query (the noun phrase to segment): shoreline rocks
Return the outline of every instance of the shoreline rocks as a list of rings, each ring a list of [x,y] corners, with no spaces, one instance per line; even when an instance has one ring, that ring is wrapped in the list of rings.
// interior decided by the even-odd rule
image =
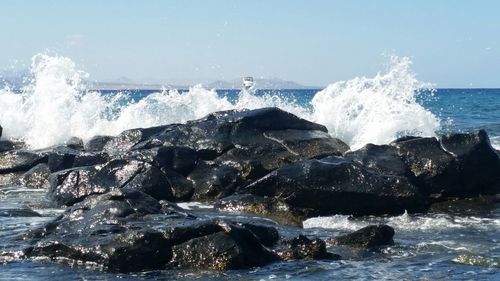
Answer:
[[[439,138],[405,137],[386,145],[369,144],[352,152],[344,142],[330,136],[324,126],[307,121],[274,107],[252,110],[215,112],[203,118],[185,123],[127,130],[115,137],[97,136],[85,143],[75,137],[63,145],[35,151],[25,150],[24,145],[4,140],[0,141],[0,185],[15,185],[47,189],[47,196],[55,204],[66,207],[66,211],[52,221],[22,237],[32,245],[24,250],[25,258],[44,258],[58,262],[93,265],[105,270],[123,272],[179,268],[218,270],[238,269],[264,265],[281,260],[306,259],[339,259],[336,254],[328,252],[325,241],[300,234],[292,239],[280,237],[279,228],[301,225],[302,221],[313,216],[342,214],[360,216],[425,212],[431,207],[452,197],[458,200],[500,193],[500,155],[491,146],[486,132],[482,130],[475,133],[446,135]],[[371,249],[393,243],[394,230],[387,226],[372,226],[329,240],[332,244]],[[215,205],[215,210],[192,212],[178,207],[175,202],[204,201]],[[239,214],[254,214],[262,218],[249,221]],[[268,218],[283,225],[270,226]]]

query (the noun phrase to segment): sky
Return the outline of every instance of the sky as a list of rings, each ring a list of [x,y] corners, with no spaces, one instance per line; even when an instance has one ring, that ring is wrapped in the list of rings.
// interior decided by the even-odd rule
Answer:
[[[359,76],[372,76],[387,69],[390,55],[410,56],[418,79],[442,87],[500,87],[500,1],[441,1],[427,0],[410,1],[398,0],[358,1],[308,0],[240,1],[236,0],[200,1],[158,1],[94,0],[76,1],[2,0],[0,4],[0,69],[21,68],[29,64],[31,57],[40,52],[47,52],[69,57],[95,81],[114,81],[124,76],[135,82],[158,83],[193,83],[214,80],[229,80],[243,76],[286,79],[310,86],[321,86]]]

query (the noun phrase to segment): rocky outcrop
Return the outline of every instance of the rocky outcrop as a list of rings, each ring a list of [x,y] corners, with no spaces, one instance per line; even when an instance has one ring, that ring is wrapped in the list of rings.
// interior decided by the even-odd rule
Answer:
[[[255,195],[272,197],[284,202],[295,208],[303,208],[316,210],[320,215],[339,214],[369,215],[378,214],[397,214],[402,213],[406,210],[416,211],[424,209],[423,200],[419,191],[407,178],[403,177],[384,175],[379,174],[359,164],[341,157],[329,157],[321,159],[304,161],[281,168],[245,187],[244,191]]]
[[[139,191],[114,190],[106,194],[89,196],[83,201],[72,206],[62,215],[45,226],[26,235],[23,239],[33,239],[33,246],[25,250],[26,257],[42,257],[57,261],[85,264],[89,266],[96,266],[110,271],[127,272],[151,269],[180,268],[190,268],[218,270],[237,269],[267,264],[279,258],[264,246],[260,241],[266,241],[271,244],[275,242],[276,231],[264,226],[245,224],[239,225],[230,221],[206,219],[200,219],[186,213],[175,205],[167,202],[160,203],[152,197]]]

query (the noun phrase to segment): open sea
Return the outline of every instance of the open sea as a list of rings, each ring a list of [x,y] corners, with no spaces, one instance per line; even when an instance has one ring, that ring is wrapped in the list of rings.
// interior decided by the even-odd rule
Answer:
[[[326,125],[332,136],[342,139],[355,150],[368,143],[384,144],[402,135],[434,136],[450,132],[468,132],[485,128],[494,147],[500,150],[500,89],[431,89],[416,80],[404,60],[386,72],[371,78],[356,78],[352,80],[336,82],[323,89],[258,90],[252,94],[238,90],[211,90],[198,86],[185,90],[146,91],[142,90],[116,91],[96,91],[86,88],[73,64],[65,58],[40,58],[33,70],[33,80],[27,84],[23,91],[16,91],[6,88],[0,91],[0,124],[3,128],[3,138],[24,140],[32,149],[60,144],[74,136],[87,140],[96,135],[115,135],[129,128],[184,122],[221,110],[277,106],[309,120]],[[329,251],[341,254],[345,259],[338,261],[305,261],[281,262],[258,268],[219,273],[199,271],[156,271],[137,274],[114,274],[90,270],[80,266],[71,267],[40,260],[23,261],[0,257],[0,280],[188,280],[192,279],[215,280],[500,280],[500,207],[499,203],[471,207],[473,203],[467,202],[450,212],[435,209],[425,214],[405,214],[400,216],[353,218],[341,215],[308,219],[304,224],[304,232],[309,235],[326,238],[351,232],[372,223],[385,223],[395,228],[395,245],[386,247],[377,252],[353,252],[339,246],[329,246]],[[15,240],[18,235],[49,221],[63,210],[50,207],[43,190],[36,190],[15,186],[0,186],[0,253],[22,249],[24,241]],[[21,209],[28,207],[43,215],[36,218],[22,213],[7,216],[3,210]],[[281,232],[298,233],[298,228],[282,227]]]

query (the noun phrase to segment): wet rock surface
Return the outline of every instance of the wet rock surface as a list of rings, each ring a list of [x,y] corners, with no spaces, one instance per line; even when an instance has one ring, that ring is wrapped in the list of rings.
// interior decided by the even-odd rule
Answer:
[[[201,119],[178,124],[128,130],[115,137],[97,136],[86,142],[74,137],[63,145],[35,151],[28,150],[21,142],[0,140],[0,186],[19,186],[45,190],[52,204],[66,208],[63,213],[51,221],[19,237],[30,246],[24,248],[21,258],[40,259],[116,272],[131,272],[162,269],[201,269],[222,271],[260,266],[282,260],[321,259],[332,260],[341,258],[329,249],[331,244],[367,249],[393,244],[394,229],[385,225],[368,226],[353,233],[333,238],[327,241],[305,234],[301,222],[310,217],[341,214],[363,216],[424,212],[431,208],[476,208],[477,204],[468,204],[470,198],[487,198],[487,202],[497,202],[500,189],[500,161],[498,152],[493,149],[485,132],[446,135],[439,138],[403,137],[387,145],[369,145],[352,152],[345,143],[330,136],[324,126],[307,121],[275,108],[264,108],[259,110],[227,111],[213,113]],[[1,217],[37,217],[42,215],[29,208],[15,209],[5,207],[0,212]],[[181,208],[175,202],[200,201],[214,205],[211,209],[193,211]],[[288,233],[286,238],[282,234],[283,228]]]
[[[339,245],[347,245],[356,247],[367,248],[373,248],[371,247],[390,245],[394,244],[393,238],[395,233],[394,229],[392,227],[385,225],[371,225],[358,230],[352,233],[334,238],[335,239],[330,240],[331,243]]]

